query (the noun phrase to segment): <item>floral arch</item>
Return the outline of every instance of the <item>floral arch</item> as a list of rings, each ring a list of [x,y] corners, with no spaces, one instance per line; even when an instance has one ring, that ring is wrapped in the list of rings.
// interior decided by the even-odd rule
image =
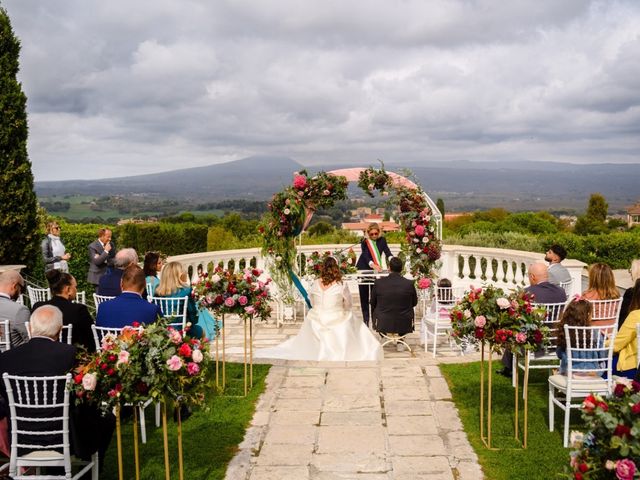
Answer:
[[[312,176],[305,171],[295,172],[293,183],[274,195],[268,205],[268,211],[259,228],[263,238],[263,257],[274,281],[282,292],[290,292],[293,285],[301,287],[296,274],[296,249],[295,240],[308,226],[316,209],[330,207],[337,201],[346,199],[348,182],[356,182],[367,195],[374,197],[377,192],[384,196],[390,196],[391,203],[396,204],[399,223],[405,234],[402,251],[408,261],[410,270],[416,281],[434,276],[441,253],[442,216],[431,198],[415,183],[405,177],[381,168],[345,168],[328,172],[321,171]]]

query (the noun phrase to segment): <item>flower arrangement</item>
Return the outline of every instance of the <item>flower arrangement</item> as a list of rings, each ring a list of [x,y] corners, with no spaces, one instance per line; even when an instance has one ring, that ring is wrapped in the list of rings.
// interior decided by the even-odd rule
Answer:
[[[296,258],[295,237],[303,231],[312,214],[318,208],[331,207],[337,200],[345,200],[348,182],[345,177],[331,175],[324,172],[319,172],[311,178],[305,170],[294,173],[293,182],[282,191],[275,194],[267,205],[268,209],[257,231],[263,235],[263,244],[262,253],[268,260],[270,273],[282,292],[288,291],[291,284],[290,273],[294,267]]]
[[[216,267],[211,275],[206,272],[201,273],[198,280],[193,287],[193,293],[200,307],[211,309],[218,315],[229,314],[236,314],[245,319],[258,317],[264,320],[270,315],[271,309],[269,302],[270,298],[269,286],[271,279],[261,280],[262,270],[255,268],[247,268],[240,272],[236,273]]]
[[[516,354],[522,355],[525,350],[534,351],[544,346],[548,339],[549,333],[548,328],[543,325],[544,315],[544,308],[535,308],[528,293],[521,289],[515,291],[507,295],[502,289],[490,285],[483,288],[471,288],[450,312],[452,324],[452,331],[451,336],[462,346],[472,343],[486,342],[496,351],[509,350]]]
[[[320,275],[323,263],[327,257],[332,256],[336,259],[341,272],[344,275],[355,273],[357,272],[356,266],[356,255],[352,247],[346,252],[342,250],[320,252],[316,251],[312,252],[308,257],[306,261],[306,268],[307,276],[314,278],[318,278]]]
[[[592,394],[586,397],[582,405],[582,417],[587,425],[588,433],[571,432],[572,451],[570,455],[570,464],[565,473],[565,477],[577,480],[603,480],[607,479],[632,480],[640,477],[640,438],[637,434],[640,430],[640,383],[626,379],[619,379],[615,386],[612,394],[606,398]]]
[[[385,171],[384,166],[381,161],[381,169],[370,167],[360,172],[359,176],[358,185],[365,193],[371,197],[374,197],[374,191],[379,191],[384,196],[388,195],[388,191],[392,186],[392,180],[388,173]]]
[[[178,330],[168,326],[169,320],[163,320],[144,326],[125,327],[119,335],[107,335],[103,337],[100,351],[90,354],[83,353],[80,357],[80,364],[75,373],[72,387],[78,401],[96,403],[107,411],[118,404],[129,403],[136,404],[144,402],[150,398],[168,397],[189,403],[199,403],[203,402],[208,366],[208,344],[189,337],[186,331]]]

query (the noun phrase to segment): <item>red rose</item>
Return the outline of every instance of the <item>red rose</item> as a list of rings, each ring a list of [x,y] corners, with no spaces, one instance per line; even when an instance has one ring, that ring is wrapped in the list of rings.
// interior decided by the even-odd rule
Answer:
[[[82,373],[80,373],[74,376],[74,382],[75,384],[79,384],[82,383],[82,380],[84,376]]]
[[[635,381],[637,380],[632,380],[632,389],[635,393],[640,392],[640,382]]]
[[[214,303],[218,305],[221,305],[224,301],[224,299],[222,295],[217,295],[214,300]]]
[[[534,342],[538,344],[542,342],[543,338],[542,332],[539,330],[535,330],[533,333]]]
[[[117,360],[117,357],[115,355],[111,355],[108,357],[109,361],[113,362]]]
[[[579,472],[575,472],[575,480],[583,480],[583,475]]]
[[[598,402],[596,406],[600,408],[605,412],[608,411],[608,407],[607,403],[603,402]]]
[[[620,425],[617,425],[614,431],[614,435],[622,438],[631,436],[630,435],[631,431],[630,427],[627,426],[623,424],[618,424]]]
[[[625,385],[621,383],[617,383],[614,390],[614,395],[618,397],[620,397],[624,396],[626,387],[625,386]]]
[[[475,330],[475,337],[479,339],[483,339],[485,335],[484,329],[479,327],[476,327]]]
[[[632,406],[631,411],[635,414],[640,414],[640,401]]]
[[[583,473],[585,473],[589,468],[587,464],[586,463],[582,463],[578,466],[578,470]]]
[[[183,343],[180,347],[178,351],[179,354],[185,357],[190,357],[192,353],[192,349],[191,348],[187,343]]]
[[[138,393],[143,394],[147,393],[149,388],[147,384],[143,382],[138,382],[136,385],[136,389]]]
[[[100,366],[100,367],[102,370],[106,370],[108,368],[108,364],[104,363],[103,362]]]
[[[115,374],[115,370],[112,368],[111,368],[107,370],[107,374],[110,376],[113,376]]]

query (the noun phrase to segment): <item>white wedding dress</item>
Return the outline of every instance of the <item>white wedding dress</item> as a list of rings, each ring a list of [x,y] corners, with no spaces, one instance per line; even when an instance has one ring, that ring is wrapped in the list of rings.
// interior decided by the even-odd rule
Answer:
[[[309,290],[312,307],[309,311],[298,334],[277,346],[270,348],[260,349],[255,352],[255,357],[266,359],[309,360],[324,361],[376,361],[383,359],[383,352],[379,342],[363,322],[356,319],[352,312],[351,294],[346,284],[335,283],[323,290],[321,282],[317,279]]]

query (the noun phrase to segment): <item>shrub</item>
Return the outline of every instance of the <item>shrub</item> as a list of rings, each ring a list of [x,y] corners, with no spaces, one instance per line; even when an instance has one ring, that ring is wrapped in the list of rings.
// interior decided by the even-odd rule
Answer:
[[[130,247],[135,248],[139,255],[143,256],[146,251],[159,251],[167,255],[176,255],[207,251],[207,226],[193,223],[170,224],[166,223],[145,223],[143,224],[127,224],[117,227],[118,248]]]

